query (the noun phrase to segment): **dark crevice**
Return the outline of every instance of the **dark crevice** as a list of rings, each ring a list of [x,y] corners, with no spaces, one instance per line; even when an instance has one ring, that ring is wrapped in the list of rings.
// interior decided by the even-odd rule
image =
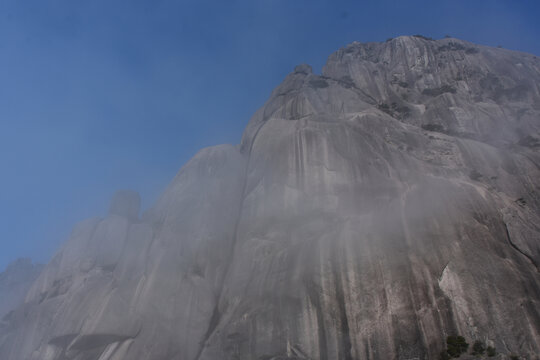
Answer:
[[[365,98],[363,100],[367,103],[371,105],[375,105],[378,103],[376,99],[367,93],[362,89],[356,86],[356,85],[352,79],[349,81],[342,78],[343,79],[337,79],[329,77],[321,76],[321,77],[325,79],[329,79],[334,81],[341,86],[346,88],[354,90]]]
[[[215,330],[219,322],[220,317],[219,308],[219,296],[218,298],[211,317],[208,328],[202,340],[200,345],[201,345],[195,358],[195,359],[199,359],[209,338]]]
[[[528,259],[536,269],[538,273],[539,272],[540,272],[538,265],[534,258],[527,254],[523,251],[516,245],[512,242],[509,232],[507,224],[503,222],[506,234],[507,240],[511,247],[513,248]]]

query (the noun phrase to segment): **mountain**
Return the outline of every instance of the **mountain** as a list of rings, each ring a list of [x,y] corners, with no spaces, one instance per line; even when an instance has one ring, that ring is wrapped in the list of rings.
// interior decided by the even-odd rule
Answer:
[[[5,270],[0,275],[0,319],[7,315],[21,303],[22,303],[26,294],[42,270],[44,265],[37,264],[33,264],[30,259],[21,258],[9,264]]]
[[[307,65],[298,65],[249,121],[239,146],[224,145],[203,149],[180,170],[154,206],[139,217],[139,195],[123,190],[114,196],[108,217],[82,221],[33,285],[26,299],[0,327],[0,358],[7,360],[268,360],[437,359],[449,335],[463,335],[471,345],[477,338],[496,348],[501,359],[512,354],[538,360],[540,346],[540,60],[533,55],[477,45],[453,38],[434,40],[420,36],[403,36],[381,43],[353,43],[332,54],[319,76]]]

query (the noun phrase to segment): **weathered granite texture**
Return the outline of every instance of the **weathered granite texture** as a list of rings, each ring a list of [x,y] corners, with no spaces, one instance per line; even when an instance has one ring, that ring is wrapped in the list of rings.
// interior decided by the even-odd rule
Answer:
[[[251,118],[239,147],[225,145],[202,150],[179,172],[156,205],[139,219],[133,195],[121,198],[107,219],[90,219],[76,226],[71,237],[34,284],[25,301],[0,328],[0,358],[8,360],[282,360],[437,359],[447,335],[461,334],[471,342],[479,338],[497,347],[501,359],[512,353],[538,360],[540,344],[540,61],[533,55],[475,45],[458,39],[431,40],[404,36],[382,43],[353,43],[331,55],[320,77],[307,65],[299,65],[272,94],[268,102]]]

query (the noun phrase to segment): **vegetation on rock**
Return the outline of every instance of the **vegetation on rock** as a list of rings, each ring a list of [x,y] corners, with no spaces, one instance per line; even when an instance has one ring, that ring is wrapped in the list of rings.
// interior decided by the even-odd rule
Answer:
[[[479,340],[476,340],[473,345],[472,351],[472,355],[478,355],[476,356],[482,355],[484,354],[486,350],[485,346],[483,342]]]

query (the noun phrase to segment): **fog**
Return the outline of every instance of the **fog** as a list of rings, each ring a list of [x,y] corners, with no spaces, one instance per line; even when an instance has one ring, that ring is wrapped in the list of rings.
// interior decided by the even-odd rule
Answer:
[[[1,5],[1,57],[0,156],[3,172],[0,185],[2,192],[0,269],[21,255],[45,263],[65,238],[76,221],[91,216],[104,214],[114,189],[131,188],[141,192],[145,208],[152,204],[178,169],[200,148],[218,143],[238,143],[247,120],[265,100],[271,91],[296,64],[306,62],[320,69],[329,53],[349,42],[383,40],[396,35],[421,33],[440,38],[447,33],[472,41],[539,53],[535,6],[525,3],[508,5],[504,2],[486,1],[461,6],[453,2],[379,2],[375,4],[359,4],[351,2],[299,1],[174,2],[168,1],[125,3],[96,2],[81,4],[65,2],[4,1]]]
[[[0,357],[12,360],[98,359],[102,360],[341,359],[432,358],[440,353],[447,334],[463,334],[470,341],[479,339],[505,352],[528,356],[540,350],[538,339],[538,241],[540,112],[539,5],[532,2],[480,1],[469,4],[446,1],[384,1],[375,3],[319,0],[201,1],[38,2],[8,0],[0,4],[0,310]]]

